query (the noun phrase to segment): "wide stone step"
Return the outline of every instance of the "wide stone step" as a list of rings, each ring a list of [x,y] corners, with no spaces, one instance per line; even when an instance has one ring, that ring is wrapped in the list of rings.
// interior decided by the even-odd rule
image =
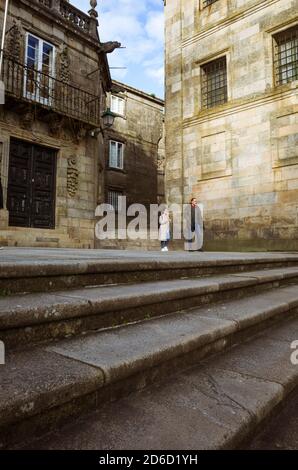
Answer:
[[[290,344],[297,337],[298,323],[297,319],[269,330],[255,338],[222,354],[209,359],[200,364],[181,373],[166,377],[165,381],[133,394],[114,403],[107,404],[95,413],[89,413],[73,423],[34,442],[24,445],[24,449],[69,449],[110,450],[168,450],[183,449],[190,450],[235,449],[240,447],[242,443],[250,439],[266,420],[284,405],[293,390],[298,390],[298,368],[290,363]]]
[[[0,262],[0,295],[6,295],[25,292],[43,292],[107,284],[129,283],[175,279],[199,276],[220,275],[226,273],[242,272],[292,266],[298,266],[298,254],[245,253],[145,253],[91,250],[49,250],[12,250],[6,249],[1,251]]]
[[[7,348],[19,347],[25,344],[66,337],[93,330],[101,329],[162,315],[216,301],[241,297],[280,285],[298,282],[298,267],[278,268],[280,269],[261,270],[239,274],[216,276],[205,278],[184,279],[171,281],[151,282],[129,285],[106,286],[64,291],[54,293],[19,295],[0,298],[0,339],[5,342]]]
[[[3,449],[34,435],[39,435],[61,424],[65,420],[78,415],[89,409],[100,408],[104,403],[124,396],[158,381],[166,379],[168,383],[157,389],[161,395],[150,398],[152,407],[146,407],[146,393],[150,397],[150,391],[144,393],[144,398],[135,400],[135,411],[141,414],[142,406],[145,419],[140,425],[149,425],[149,411],[157,402],[153,417],[149,446],[156,446],[157,430],[162,430],[164,440],[161,445],[176,445],[174,429],[183,416],[177,414],[180,406],[182,414],[188,412],[181,423],[185,432],[187,426],[189,436],[194,429],[197,437],[188,444],[196,447],[228,447],[235,444],[246,435],[248,430],[255,426],[298,384],[298,370],[290,364],[290,338],[297,339],[298,286],[280,288],[244,299],[210,305],[130,325],[68,339],[21,351],[8,353],[5,366],[0,368],[0,445]],[[261,339],[253,340],[252,346],[240,345],[239,362],[233,359],[236,349],[229,353],[223,351],[229,347],[247,340],[273,323],[292,317],[291,326],[278,326],[277,333],[264,333]],[[215,360],[216,368],[206,372],[200,365],[193,376],[188,372],[172,379],[168,377],[175,372],[184,370],[194,364],[201,364],[204,358],[219,351],[223,354]],[[121,445],[121,440],[113,440],[112,431],[119,426],[118,417],[125,428],[122,404],[116,404],[113,413],[116,421],[105,421],[106,439],[112,438],[109,447]],[[165,426],[159,427],[159,419],[153,423],[159,412],[164,412],[169,404],[169,424],[171,428],[168,442]],[[142,432],[137,440],[131,440],[128,449],[142,444]],[[199,423],[192,427],[199,418],[202,427],[206,421],[206,430],[200,429]],[[99,446],[106,446],[108,441],[104,439]],[[132,424],[136,416],[133,412],[131,416]],[[215,434],[210,439],[212,428]],[[230,362],[224,362],[228,356]]]

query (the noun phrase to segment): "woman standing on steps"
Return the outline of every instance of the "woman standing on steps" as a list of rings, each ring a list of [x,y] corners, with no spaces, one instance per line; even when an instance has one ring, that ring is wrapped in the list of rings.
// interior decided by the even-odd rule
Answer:
[[[170,238],[170,217],[168,208],[165,208],[159,218],[159,225],[160,223],[159,232],[159,239],[161,243],[161,251],[163,252],[167,252],[168,250],[168,245]]]

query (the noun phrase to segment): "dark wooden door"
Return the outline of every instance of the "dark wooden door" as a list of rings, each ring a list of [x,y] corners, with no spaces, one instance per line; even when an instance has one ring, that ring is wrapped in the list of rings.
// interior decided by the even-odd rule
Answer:
[[[8,180],[8,197],[9,225],[14,226],[44,228],[54,228],[55,224],[55,191],[56,169],[56,152],[55,150],[14,139],[12,138],[10,148],[9,177]]]

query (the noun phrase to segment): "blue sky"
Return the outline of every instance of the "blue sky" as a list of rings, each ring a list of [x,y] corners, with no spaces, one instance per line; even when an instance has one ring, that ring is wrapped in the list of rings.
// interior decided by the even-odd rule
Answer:
[[[112,77],[157,96],[163,97],[164,89],[163,44],[163,0],[98,0],[97,10],[99,14],[99,30],[101,41],[115,40],[120,42],[127,48],[118,50],[107,56],[111,67],[128,67],[124,70],[111,70]],[[89,0],[71,0],[71,3],[86,12],[90,9]]]

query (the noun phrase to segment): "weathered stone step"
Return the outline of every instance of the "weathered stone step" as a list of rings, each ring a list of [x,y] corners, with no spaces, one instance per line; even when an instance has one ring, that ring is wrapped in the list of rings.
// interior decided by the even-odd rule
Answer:
[[[243,344],[223,354],[215,356],[192,368],[181,373],[166,377],[165,381],[133,394],[116,402],[107,404],[95,413],[89,413],[65,427],[23,447],[27,449],[60,449],[119,450],[165,450],[184,449],[188,450],[223,449],[235,449],[240,447],[242,442],[249,439],[262,424],[286,402],[291,391],[298,390],[298,367],[290,364],[290,344],[297,337],[298,323],[296,319],[273,328]]]
[[[65,419],[102,406],[105,402],[113,400],[160,380],[167,379],[174,371],[183,370],[193,364],[198,364],[205,357],[243,341],[277,321],[291,317],[295,319],[289,327],[278,326],[278,335],[282,340],[273,341],[268,339],[273,333],[264,334],[265,340],[255,340],[248,353],[240,347],[239,362],[235,361],[227,375],[221,358],[217,358],[216,363],[219,370],[225,370],[217,379],[200,369],[192,391],[186,387],[185,394],[174,397],[176,392],[183,393],[183,387],[189,379],[178,378],[170,379],[170,389],[159,389],[165,400],[169,391],[169,419],[173,421],[180,400],[185,412],[189,402],[190,410],[183,427],[189,426],[189,436],[194,422],[187,420],[193,410],[196,417],[208,423],[207,434],[203,432],[196,446],[205,444],[213,425],[221,437],[208,444],[212,447],[227,447],[236,443],[239,436],[244,437],[247,429],[256,424],[298,383],[298,369],[290,367],[290,346],[288,332],[294,340],[297,333],[298,292],[296,286],[278,289],[248,298],[190,310],[143,322],[86,335],[17,352],[8,353],[6,365],[0,368],[0,447],[6,447],[29,436],[38,435],[62,423]],[[275,371],[276,383],[268,384],[266,380],[258,375],[260,368],[268,376]],[[248,387],[250,404],[239,403],[238,398],[244,399]],[[231,396],[227,398],[229,383],[233,384]],[[229,430],[227,423],[238,426],[237,430]],[[181,387],[175,388],[174,384],[182,380]],[[245,377],[247,365],[251,377]],[[139,412],[144,404],[141,399],[142,406],[135,404]],[[258,415],[253,411],[252,406],[257,406]],[[257,368],[254,376],[252,371],[255,363]],[[275,360],[280,362],[271,370]],[[221,412],[217,417],[216,404]],[[173,427],[170,436],[174,440]],[[194,429],[199,430],[197,424]]]
[[[0,257],[0,295],[6,295],[24,292],[43,292],[98,285],[164,280],[198,276],[220,275],[225,273],[253,271],[253,270],[294,266],[298,266],[298,254],[230,253],[133,253],[120,253],[116,251],[78,250],[63,250],[63,254],[57,250],[33,251],[29,249],[26,257],[26,251],[3,250]]]
[[[19,347],[25,344],[66,337],[88,331],[101,329],[162,315],[216,301],[234,298],[238,298],[267,289],[289,283],[298,282],[298,267],[283,268],[228,275],[170,281],[151,282],[129,285],[104,286],[65,291],[55,293],[20,295],[0,298],[0,339],[5,342],[7,348]]]

